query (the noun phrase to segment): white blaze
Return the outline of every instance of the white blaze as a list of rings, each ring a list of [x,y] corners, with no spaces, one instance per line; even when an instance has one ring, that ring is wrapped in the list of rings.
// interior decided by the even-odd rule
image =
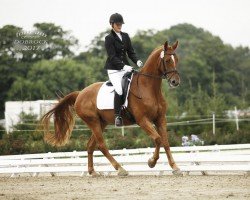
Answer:
[[[175,60],[174,55],[171,55],[171,58],[173,61],[175,67],[176,62],[175,64]]]

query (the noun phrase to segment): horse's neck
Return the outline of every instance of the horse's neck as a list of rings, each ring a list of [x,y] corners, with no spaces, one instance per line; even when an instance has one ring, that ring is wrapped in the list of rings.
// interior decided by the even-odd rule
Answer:
[[[155,50],[149,57],[146,62],[144,66],[140,71],[143,75],[144,74],[152,75],[152,77],[148,76],[140,75],[139,80],[140,87],[144,92],[144,90],[149,92],[147,93],[151,95],[153,94],[156,95],[159,93],[161,93],[161,89],[162,79],[160,78],[155,78],[161,76],[160,70],[158,69],[159,65],[159,56],[162,49],[157,49],[159,50]]]
[[[160,54],[161,50],[162,51],[161,47],[160,49],[158,49],[151,53],[151,54],[148,58],[144,66],[141,70],[142,73],[150,74],[152,75],[159,76],[161,75],[159,70],[158,67],[158,61]]]

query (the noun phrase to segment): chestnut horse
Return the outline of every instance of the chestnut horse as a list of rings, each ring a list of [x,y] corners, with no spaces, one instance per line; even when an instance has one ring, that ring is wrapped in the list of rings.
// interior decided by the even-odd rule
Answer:
[[[167,79],[171,88],[179,85],[180,79],[176,66],[178,61],[175,51],[178,45],[178,40],[171,46],[167,43],[153,51],[140,71],[135,73],[132,81],[128,98],[128,110],[133,116],[136,122],[154,141],[156,146],[154,154],[148,161],[149,167],[153,168],[159,158],[159,151],[162,144],[166,152],[169,163],[173,170],[173,174],[180,175],[182,174],[180,170],[175,163],[171,153],[168,138],[166,116],[167,104],[161,91],[162,79]],[[88,171],[91,176],[99,175],[94,171],[93,160],[93,153],[96,147],[104,154],[118,172],[118,175],[124,176],[128,175],[127,171],[117,162],[109,152],[105,144],[103,136],[103,131],[108,124],[114,124],[114,110],[101,110],[97,109],[96,101],[98,92],[103,83],[102,81],[91,85],[80,91],[73,92],[60,99],[53,109],[52,109],[42,117],[42,123],[45,133],[44,140],[50,144],[56,146],[60,146],[66,144],[71,135],[74,124],[74,111],[88,126],[92,132],[92,134],[87,144],[88,160]],[[49,133],[50,118],[54,116],[54,125],[55,133]],[[124,116],[124,125],[130,125],[134,123]]]

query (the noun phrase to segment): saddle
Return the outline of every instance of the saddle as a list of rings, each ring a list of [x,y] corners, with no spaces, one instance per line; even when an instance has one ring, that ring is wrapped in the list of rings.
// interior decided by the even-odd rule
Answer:
[[[123,93],[122,98],[122,104],[124,104],[127,97],[129,90],[128,92],[130,81],[131,83],[131,78],[133,73],[131,72],[126,72],[122,78],[122,89]],[[114,86],[113,85],[110,80],[106,82],[106,85],[112,87],[110,86]]]
[[[110,109],[114,109],[114,87],[113,87],[111,82],[109,81],[108,81],[103,84],[102,85],[99,90],[97,96],[97,108],[101,110]],[[130,88],[130,84],[133,77],[133,73],[131,72],[125,73],[122,79],[122,87],[123,93],[122,97],[123,103],[122,103],[124,107],[127,107],[128,105],[128,99],[127,99]]]
[[[123,94],[121,98],[122,98],[122,104],[126,104],[125,103],[127,99],[130,87],[130,85],[132,77],[133,72],[127,72],[127,74],[126,72],[122,78],[122,88]],[[134,117],[128,110],[125,106],[123,106],[121,111],[123,116],[124,116],[129,120],[134,123],[135,123],[135,121]],[[114,86],[113,85],[110,80],[106,82],[106,86],[110,87]]]

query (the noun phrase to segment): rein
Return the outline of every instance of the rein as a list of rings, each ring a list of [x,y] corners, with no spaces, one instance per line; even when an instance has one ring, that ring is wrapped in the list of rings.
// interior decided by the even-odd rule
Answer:
[[[165,56],[161,57],[161,61],[160,65],[164,64],[163,65],[164,67],[164,71],[162,75],[155,75],[151,74],[143,73],[134,69],[133,69],[132,73],[138,75],[137,77],[137,81],[136,81],[139,94],[139,96],[137,95],[132,91],[131,92],[134,96],[140,99],[142,99],[142,95],[140,91],[139,86],[138,80],[140,75],[151,78],[160,79],[166,79],[169,83],[170,81],[170,80],[174,74],[178,74],[179,76],[179,73],[176,68],[175,66],[173,70],[168,70],[166,64],[165,55],[175,55],[175,53],[170,54],[166,53],[165,49],[164,51],[164,55]],[[171,74],[171,76],[168,75]]]
[[[143,73],[139,71],[133,70],[133,73],[136,74],[145,76],[151,78],[161,79],[165,79],[169,82],[170,80],[174,74],[173,73],[178,74],[179,74],[179,73],[175,67],[173,70],[167,70],[166,62],[165,59],[165,55],[175,55],[175,53],[169,54],[165,52],[165,49],[164,51],[164,55],[162,59],[161,57],[161,64],[162,62],[165,70],[162,75],[158,76],[160,75],[155,75],[151,74]],[[167,75],[171,74],[172,73],[172,74],[170,77]]]

